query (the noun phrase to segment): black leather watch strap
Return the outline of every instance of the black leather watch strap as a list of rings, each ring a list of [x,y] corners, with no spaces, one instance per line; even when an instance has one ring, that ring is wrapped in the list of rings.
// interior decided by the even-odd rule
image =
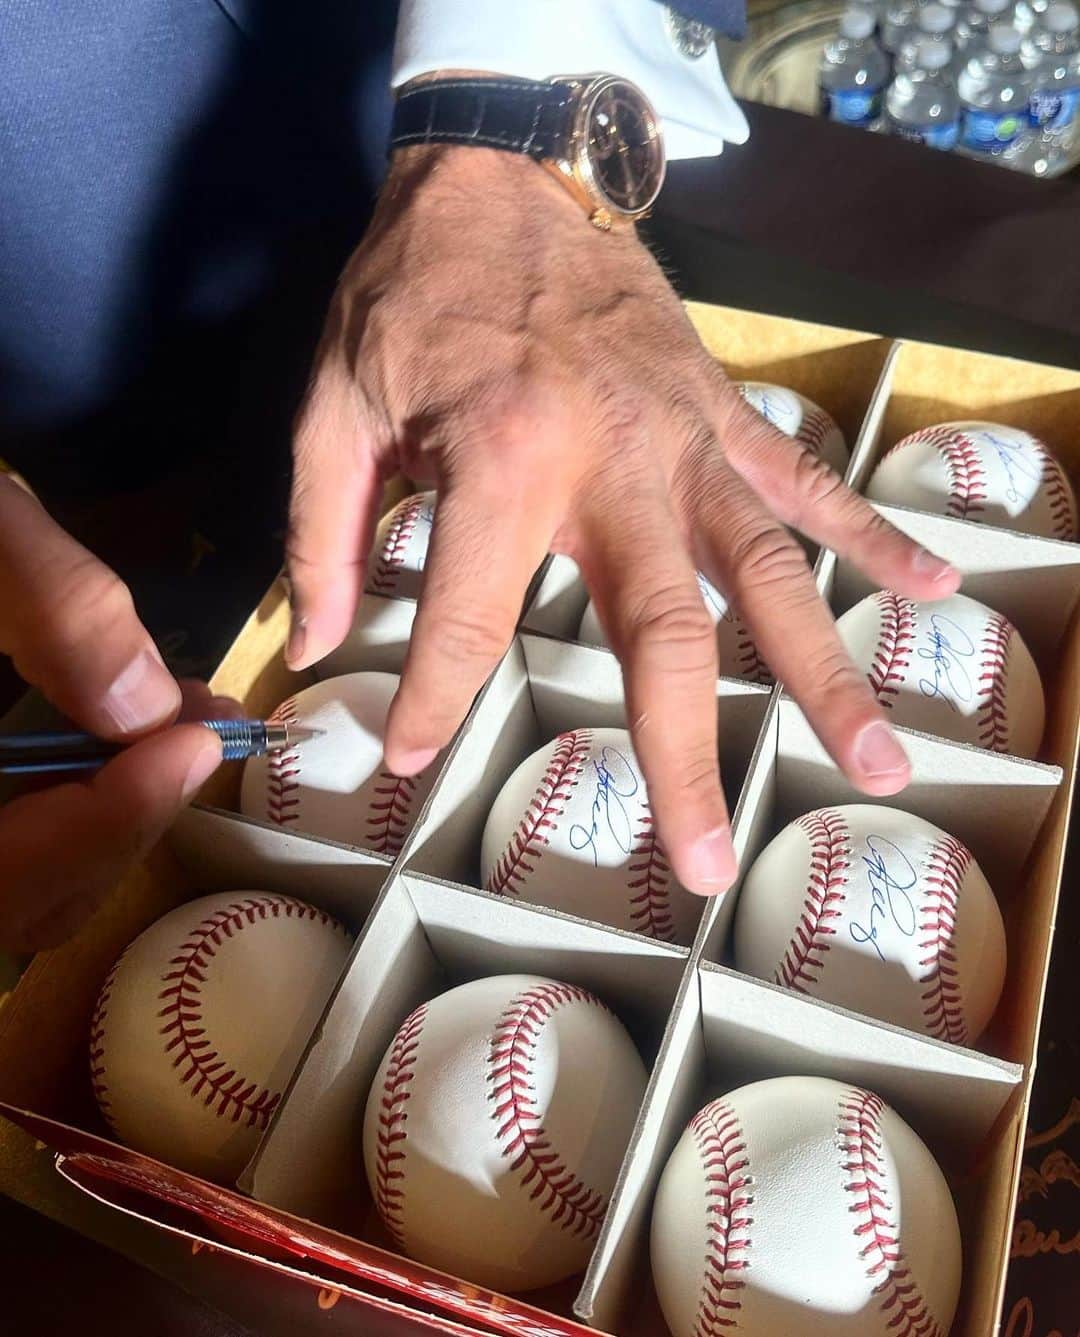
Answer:
[[[496,148],[540,158],[551,157],[557,145],[565,139],[572,94],[566,85],[492,77],[437,80],[407,88],[398,96],[391,133],[390,149],[421,143],[456,143]]]

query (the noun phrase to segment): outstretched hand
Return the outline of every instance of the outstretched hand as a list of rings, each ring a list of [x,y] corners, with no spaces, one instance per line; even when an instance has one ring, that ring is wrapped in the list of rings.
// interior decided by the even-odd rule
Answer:
[[[945,597],[960,584],[955,570],[893,528],[812,454],[756,414],[704,349],[656,262],[632,233],[600,234],[557,182],[525,158],[472,147],[425,146],[398,153],[373,226],[341,276],[298,421],[288,557],[295,616],[286,658],[293,669],[311,664],[339,645],[353,623],[383,480],[397,471],[437,486],[439,501],[410,649],[388,723],[385,759],[398,774],[416,774],[443,748],[512,638],[528,581],[549,550],[576,559],[624,673],[628,716],[661,834],[681,883],[703,894],[727,888],[736,871],[718,767],[715,634],[694,578],[698,568],[733,601],[765,659],[805,711],[826,747],[855,787],[874,795],[892,794],[908,783],[909,765],[868,685],[848,658],[790,525],[853,562],[876,583],[918,600]]]

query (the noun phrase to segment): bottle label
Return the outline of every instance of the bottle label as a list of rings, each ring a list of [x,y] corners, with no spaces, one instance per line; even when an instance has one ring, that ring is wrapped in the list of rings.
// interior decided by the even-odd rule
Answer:
[[[903,124],[889,117],[888,129],[893,136],[940,150],[952,150],[958,142],[960,134],[959,121],[921,125]]]
[[[1035,89],[1031,96],[1029,110],[1029,118],[1033,126],[1053,131],[1063,130],[1074,121],[1080,108],[1080,88],[1061,91],[1049,89]]]
[[[820,113],[830,120],[851,126],[868,127],[880,118],[882,99],[882,88],[872,89],[821,89]]]
[[[1003,113],[966,109],[963,118],[962,143],[965,147],[979,152],[996,153],[1011,143],[1018,137],[1026,122],[1026,117],[1015,112]]]

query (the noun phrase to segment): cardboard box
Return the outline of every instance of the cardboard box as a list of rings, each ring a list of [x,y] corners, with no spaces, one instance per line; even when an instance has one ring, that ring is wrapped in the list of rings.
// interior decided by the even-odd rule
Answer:
[[[478,887],[478,840],[491,801],[517,761],[562,727],[623,722],[621,675],[609,652],[572,643],[586,598],[571,563],[552,560],[538,583],[513,647],[480,694],[446,757],[421,818],[397,861],[236,816],[237,773],[220,773],[169,839],[74,943],[35,959],[0,1012],[0,1091],[10,1123],[0,1125],[0,1188],[129,1251],[193,1289],[249,1318],[256,1291],[266,1301],[265,1331],[320,1331],[330,1311],[345,1330],[572,1333],[578,1324],[623,1333],[665,1333],[652,1293],[646,1246],[651,1198],[664,1163],[688,1118],[707,1098],[759,1076],[798,1072],[846,1078],[878,1090],[917,1129],[940,1159],[958,1203],[966,1268],[955,1337],[988,1337],[997,1327],[1080,732],[1080,546],[1026,537],[889,507],[891,520],[951,558],[967,575],[966,589],[1013,617],[1033,650],[1047,683],[1048,728],[1038,761],[1023,761],[908,732],[915,780],[898,802],[968,841],[990,877],[1006,918],[1010,967],[1001,1006],[977,1049],[953,1047],[747,978],[732,970],[728,944],[736,892],[706,905],[694,945],[680,948],[485,893]],[[397,1025],[415,1004],[462,980],[517,969],[562,977],[598,992],[628,1024],[650,1068],[649,1084],[603,1227],[582,1283],[530,1296],[527,1305],[432,1272],[394,1254],[373,1210],[360,1163],[360,1122],[370,1080]],[[206,1185],[109,1143],[89,1096],[85,1036],[95,993],[122,945],[176,902],[208,891],[248,886],[291,892],[332,910],[360,933],[356,947],[276,1114],[235,1192]],[[703,340],[736,376],[790,384],[828,408],[855,446],[847,477],[861,487],[880,452],[909,429],[951,417],[980,416],[1023,425],[1044,438],[1074,474],[1080,470],[1080,374],[713,308],[690,308]],[[743,868],[780,825],[808,807],[855,798],[784,693],[721,678],[716,686],[725,776]],[[213,682],[259,715],[301,685],[280,662],[288,617],[282,590],[273,590],[244,629]],[[368,595],[354,635],[323,671],[400,667],[415,605]],[[825,551],[816,560],[818,586],[839,613],[866,592],[858,577]],[[340,1299],[299,1310],[282,1298],[284,1285]],[[239,1298],[237,1275],[259,1279]],[[232,1301],[220,1293],[227,1264]]]

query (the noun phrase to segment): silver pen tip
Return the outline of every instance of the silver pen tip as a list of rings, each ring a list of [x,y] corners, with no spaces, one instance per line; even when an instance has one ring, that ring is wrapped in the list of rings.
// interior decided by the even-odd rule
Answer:
[[[305,742],[324,735],[325,731],[321,729],[290,724],[285,726],[287,742],[291,744]]]

